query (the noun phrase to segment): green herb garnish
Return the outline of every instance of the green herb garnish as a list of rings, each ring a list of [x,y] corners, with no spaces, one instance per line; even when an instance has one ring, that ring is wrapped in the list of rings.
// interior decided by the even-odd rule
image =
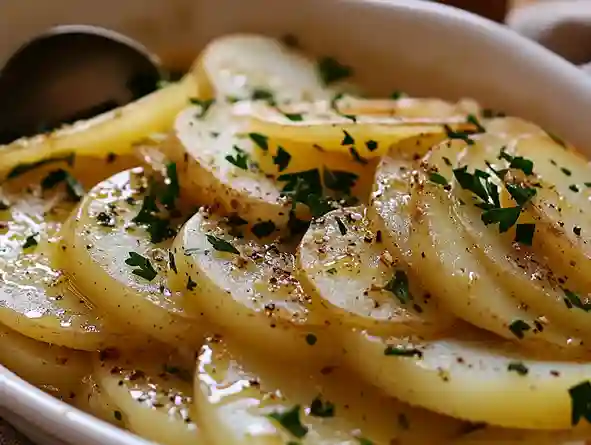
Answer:
[[[461,140],[465,142],[469,145],[473,145],[476,143],[470,137],[471,134],[474,134],[474,132],[468,131],[454,131],[447,123],[444,127],[446,134],[449,139],[456,139]]]
[[[499,232],[503,233],[509,230],[517,221],[521,212],[521,207],[517,206],[518,207],[502,208],[493,208],[482,213],[481,219],[485,225],[495,224],[499,224]]]
[[[467,117],[467,122],[475,126],[476,128],[476,132],[479,133],[485,133],[486,129],[482,126],[477,117],[473,114],[469,114]]]
[[[356,437],[356,439],[359,443],[359,445],[375,445],[373,444],[375,443],[370,440],[363,437]]]
[[[531,330],[531,326],[524,321],[520,319],[513,321],[509,326],[509,330],[519,339],[523,339],[524,337],[524,333],[530,330]]]
[[[401,91],[397,90],[394,90],[390,95],[390,99],[394,100],[398,100],[404,97],[405,97],[405,93]]]
[[[38,242],[36,238],[36,237],[40,234],[36,233],[32,235],[31,235],[26,238],[22,248],[24,250],[34,247],[38,246]]]
[[[369,140],[365,142],[365,144],[367,148],[370,152],[375,151],[378,147],[378,143],[374,140]]]
[[[341,219],[341,218],[337,217],[339,216],[335,217],[339,231],[342,236],[346,235],[348,230],[346,226]]]
[[[524,376],[528,374],[529,370],[522,362],[510,362],[507,367],[508,372],[509,371],[513,371],[522,376]]]
[[[523,245],[531,246],[533,243],[533,239],[535,231],[535,224],[527,223],[529,224],[516,224],[516,233],[514,241]]]
[[[329,401],[323,401],[319,394],[312,402],[310,406],[310,415],[316,417],[327,418],[334,417],[335,413],[335,405]]]
[[[257,133],[249,133],[248,135],[251,140],[260,148],[264,151],[268,151],[268,137],[264,135]]]
[[[334,112],[339,115],[343,117],[351,120],[355,123],[357,121],[356,116],[352,115],[343,114],[340,110],[337,105],[337,102],[345,95],[342,92],[340,93],[335,94],[331,100],[330,105]]]
[[[113,411],[114,417],[117,421],[122,421],[123,415],[122,417],[122,413],[118,410],[114,410],[116,411]]]
[[[191,98],[189,102],[193,105],[198,106],[201,108],[199,113],[196,114],[196,117],[200,119],[202,118],[206,115],[208,111],[215,102],[215,99],[203,100],[196,98]]]
[[[449,186],[448,180],[445,177],[438,173],[434,172],[430,172],[429,175],[429,180],[434,183],[444,186],[444,187]]]
[[[249,157],[247,153],[245,153],[242,149],[235,145],[234,144],[233,149],[236,153],[236,156],[228,155],[225,158],[226,160],[235,166],[243,170],[248,170],[248,161]]]
[[[177,172],[176,163],[172,162],[166,164],[166,176],[164,181],[165,187],[161,194],[160,200],[163,205],[168,209],[174,208],[176,201],[180,195],[180,188],[178,180],[178,176]]]
[[[571,422],[573,426],[577,425],[583,417],[587,422],[591,423],[591,382],[587,380],[572,387],[568,390],[571,400]]]
[[[300,113],[282,113],[287,119],[294,122],[298,122],[303,121],[303,115]]]
[[[125,263],[130,266],[137,267],[137,268],[132,270],[133,274],[145,279],[148,281],[152,281],[157,276],[157,272],[153,267],[149,259],[134,252],[128,252],[129,258],[125,260]]]
[[[238,255],[241,253],[230,243],[220,238],[216,237],[212,235],[206,235],[208,241],[216,251],[230,253]]]
[[[503,159],[509,162],[509,167],[520,170],[528,176],[533,174],[533,163],[531,160],[524,158],[520,156],[514,157],[505,152],[503,147],[500,152],[498,158]]]
[[[250,231],[258,238],[263,238],[268,236],[272,234],[276,229],[276,225],[271,221],[266,221],[255,224]]]
[[[561,167],[560,169],[565,175],[570,177],[572,174],[572,172],[568,169],[564,167]]]
[[[168,254],[169,256],[169,266],[172,271],[174,271],[175,274],[178,274],[175,257],[174,253],[171,251],[170,250]]]
[[[74,165],[75,157],[75,153],[69,153],[64,155],[46,158],[41,160],[29,163],[23,163],[19,164],[9,171],[7,175],[6,179],[10,179],[16,177],[33,170],[46,165],[54,163],[62,162],[66,162],[70,166]]]
[[[364,165],[368,164],[368,163],[367,159],[364,158],[360,156],[360,155],[354,146],[350,146],[349,149],[350,152],[354,160],[359,163]]]
[[[275,103],[274,94],[269,90],[257,88],[252,91],[251,98],[253,100],[262,100],[266,101],[271,105],[275,105]]]
[[[384,350],[384,356],[414,357],[422,358],[423,354],[421,351],[415,348],[410,348],[402,346],[392,346],[388,345]]]
[[[154,187],[152,189],[144,198],[140,212],[131,220],[136,224],[144,226],[151,237],[151,243],[159,243],[175,235],[175,231],[170,226],[170,220],[162,218],[156,215],[159,211],[156,201]]]
[[[274,157],[273,155],[273,160],[274,164],[278,166],[278,171],[281,172],[287,168],[291,159],[291,155],[285,150],[280,146],[278,146],[278,150],[276,155]]]
[[[323,175],[324,185],[330,190],[348,195],[351,195],[351,190],[355,185],[358,178],[357,174],[345,171],[335,170],[331,170],[325,167],[323,171]]]
[[[582,301],[579,295],[567,289],[563,289],[567,299],[570,303],[570,307],[575,307],[584,311],[587,312],[591,311],[591,302],[587,301],[586,303]]]
[[[187,280],[186,289],[190,291],[192,291],[197,287],[197,283],[193,281],[191,277],[189,276]]]
[[[317,67],[321,79],[326,86],[349,77],[354,73],[351,67],[341,64],[339,61],[332,57],[324,57],[319,59]]]
[[[268,415],[269,418],[276,421],[286,430],[295,437],[299,439],[304,438],[308,431],[308,428],[301,423],[300,416],[300,405],[295,405],[292,409],[280,412],[273,412]]]
[[[341,143],[342,146],[353,145],[355,144],[355,140],[354,139],[346,130],[342,130],[344,134],[344,136]]]
[[[323,189],[319,169],[313,169],[305,171],[281,175],[276,180],[286,183],[282,190],[282,195],[291,199],[292,203],[292,209],[295,209],[296,203],[301,203],[309,207],[312,217],[319,217],[334,209],[330,201],[323,196]]]
[[[407,274],[401,270],[396,270],[394,275],[392,279],[384,286],[384,289],[388,291],[393,293],[402,304],[406,304],[410,302],[413,298],[409,290],[409,283]]]

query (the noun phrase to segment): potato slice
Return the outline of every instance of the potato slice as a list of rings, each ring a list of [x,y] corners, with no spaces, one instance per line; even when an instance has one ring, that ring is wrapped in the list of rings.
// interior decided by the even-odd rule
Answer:
[[[185,368],[182,361],[166,361],[166,353],[155,360],[151,357],[137,356],[135,353],[133,358],[108,358],[96,363],[94,375],[99,388],[116,409],[111,414],[112,418],[132,431],[147,439],[165,445],[199,445],[203,439],[201,432],[194,421],[192,412],[193,408],[192,368]]]
[[[501,443],[505,445],[586,445],[585,440],[590,433],[583,428],[579,428],[567,430],[560,430],[556,431],[550,430],[535,431],[522,429],[507,429],[488,426],[484,426],[466,434],[453,441],[453,445],[496,445]]]
[[[116,169],[128,167],[131,162],[129,158],[122,157],[115,160],[102,158],[68,156],[68,163],[61,157],[44,159],[41,165],[22,164],[6,165],[7,169],[3,175],[11,178],[2,184],[0,195],[0,271],[1,275],[0,298],[0,322],[25,335],[42,341],[76,349],[91,350],[114,346],[120,343],[123,337],[129,338],[129,331],[105,320],[104,316],[78,292],[53,259],[57,249],[58,233],[62,225],[76,205],[74,192],[78,193],[77,187],[90,187]],[[81,179],[81,185],[77,185],[77,178]]]
[[[569,294],[558,281],[558,277],[547,267],[543,258],[530,250],[528,246],[514,242],[515,236],[515,228],[501,234],[497,225],[485,225],[481,218],[483,211],[475,206],[474,195],[461,188],[455,181],[450,199],[453,205],[453,211],[471,237],[482,257],[499,278],[512,295],[521,300],[534,310],[544,314],[551,323],[557,323],[568,335],[581,337],[586,340],[590,339],[591,329],[586,311],[573,307],[568,298]],[[491,166],[500,163],[495,154],[485,149],[479,143],[465,151],[458,161],[459,165],[468,167],[469,173],[479,169],[489,173],[493,179],[495,174],[487,168],[487,161]],[[499,165],[493,168],[498,171],[508,166]],[[503,189],[503,185],[494,185]],[[515,206],[514,202],[509,206]]]
[[[257,240],[251,233],[241,233],[241,226],[233,226],[232,222],[221,218],[202,209],[184,225],[175,241],[173,249],[179,274],[185,280],[187,287],[187,298],[191,298],[195,309],[230,336],[257,349],[272,352],[275,360],[313,361],[319,357],[333,356],[341,351],[334,344],[333,333],[325,314],[318,314],[312,310],[310,298],[304,292],[293,274],[295,260],[293,247],[269,241]]]
[[[139,330],[152,337],[175,344],[182,340],[189,344],[199,340],[200,331],[199,322],[187,312],[183,296],[169,290],[166,277],[169,266],[169,255],[168,251],[175,228],[176,220],[163,216],[157,221],[148,203],[152,194],[148,177],[141,168],[122,172],[98,184],[84,198],[77,213],[72,216],[63,234],[64,239],[60,253],[60,262],[76,287],[100,308],[115,317],[122,326]],[[148,215],[151,222],[147,229],[133,221],[141,211]]]
[[[446,313],[417,286],[418,276],[409,277],[408,266],[398,260],[393,260],[382,242],[382,233],[374,230],[365,215],[366,207],[356,207],[331,212],[313,222],[298,247],[296,276],[300,281],[304,290],[315,299],[343,324],[368,330],[374,333],[394,335],[426,334],[436,332],[449,327],[455,318]]]
[[[213,105],[202,118],[197,117],[198,107],[188,109],[179,115],[175,125],[174,136],[167,145],[167,151],[179,167],[182,187],[193,200],[219,206],[228,213],[237,213],[255,221],[272,221],[279,226],[287,225],[291,204],[281,197],[282,184],[261,174],[250,160],[255,149],[253,141],[247,137],[238,123],[230,119],[227,106]],[[234,159],[233,163],[229,161],[228,156]]]
[[[199,356],[195,384],[195,402],[199,421],[204,425],[204,433],[212,444],[227,445],[249,443],[254,445],[294,443],[309,444],[355,444],[359,443],[388,444],[412,444],[441,443],[447,438],[455,436],[461,427],[461,422],[411,407],[392,399],[385,397],[377,391],[358,382],[342,368],[327,368],[310,374],[298,368],[283,368],[259,356],[248,354],[233,354],[220,342],[209,342],[204,345]]]
[[[134,143],[154,133],[166,131],[170,128],[178,112],[188,103],[188,99],[197,95],[196,87],[192,77],[188,76],[178,83],[172,84],[124,107],[105,113],[86,121],[81,121],[48,134],[19,140],[0,148],[0,164],[4,166],[20,163],[31,163],[50,157],[62,156],[71,152],[81,155],[103,157],[109,152],[119,155],[132,153]]]
[[[83,378],[91,373],[92,369],[90,363],[92,354],[50,345],[30,339],[0,324],[0,364],[4,366],[27,381],[52,395],[70,403],[76,403],[79,397],[79,392]]]
[[[581,427],[589,428],[581,414],[587,415],[585,400],[589,400],[585,390],[589,385],[590,364],[539,358],[526,355],[512,343],[493,338],[485,333],[476,330],[464,332],[463,339],[449,338],[428,342],[414,343],[393,338],[378,338],[362,333],[352,332],[345,334],[348,364],[366,379],[401,400],[461,419],[512,428],[539,429],[569,429],[573,424],[581,422]]]
[[[200,57],[194,70],[198,85],[212,97],[226,98],[231,101],[261,98],[271,98],[278,102],[284,102],[320,99],[330,97],[332,93],[322,82],[314,62],[273,38],[247,34],[235,34],[216,39],[205,48]]]
[[[248,120],[248,131],[264,135],[281,144],[295,143],[300,145],[317,146],[327,151],[341,153],[352,157],[373,158],[384,156],[392,146],[405,139],[418,136],[432,136],[442,140],[446,138],[445,124],[453,129],[469,128],[473,126],[467,123],[467,113],[453,105],[437,99],[414,99],[406,98],[392,101],[360,99],[346,97],[338,100],[288,104],[280,107],[263,102],[237,104],[234,108],[234,114]]]

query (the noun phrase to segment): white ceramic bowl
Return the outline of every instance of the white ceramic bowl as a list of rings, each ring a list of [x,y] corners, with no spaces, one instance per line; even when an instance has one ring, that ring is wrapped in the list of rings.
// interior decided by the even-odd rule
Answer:
[[[334,56],[355,68],[359,82],[371,90],[387,93],[397,88],[415,95],[430,95],[451,99],[469,96],[488,106],[530,119],[578,145],[581,150],[591,156],[591,128],[584,117],[591,108],[591,80],[569,63],[501,26],[461,11],[426,1],[396,0],[126,0],[54,0],[50,1],[20,0],[0,2],[0,66],[19,45],[37,33],[54,24],[81,23],[105,26],[130,35],[159,54],[197,54],[211,38],[233,32],[253,32],[279,36],[289,33],[295,34],[312,53]],[[46,395],[0,366],[0,414],[21,425],[33,437],[48,433],[58,440],[42,442],[93,445],[140,445],[146,442],[80,412]]]

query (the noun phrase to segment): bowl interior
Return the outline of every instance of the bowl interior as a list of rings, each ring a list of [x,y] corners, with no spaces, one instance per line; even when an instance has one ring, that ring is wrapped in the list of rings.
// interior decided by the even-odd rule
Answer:
[[[188,63],[210,39],[232,32],[255,32],[273,36],[296,35],[305,49],[316,55],[330,55],[354,67],[357,81],[371,92],[380,93],[402,90],[414,95],[448,98],[472,97],[487,106],[530,119],[576,144],[585,153],[591,157],[591,127],[578,118],[591,108],[591,81],[574,66],[497,24],[458,10],[425,1],[393,0],[249,0],[247,8],[243,0],[103,0],[99,2],[72,0],[55,0],[48,2],[22,0],[18,2],[3,2],[0,6],[0,14],[4,19],[0,44],[0,66],[23,42],[52,25],[81,23],[108,27],[137,39],[172,65]],[[136,445],[146,443],[64,405],[22,381],[0,366],[0,404],[71,443]]]

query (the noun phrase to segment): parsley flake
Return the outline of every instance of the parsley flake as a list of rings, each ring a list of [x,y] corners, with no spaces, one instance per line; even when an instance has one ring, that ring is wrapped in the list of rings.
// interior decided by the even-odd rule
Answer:
[[[560,169],[565,175],[570,177],[572,174],[572,172],[568,169],[564,167],[561,167]]]
[[[308,432],[308,428],[300,422],[300,405],[296,405],[291,409],[280,412],[273,412],[268,415],[269,418],[276,421],[286,430],[295,437],[299,439],[305,437]]]
[[[249,133],[248,136],[258,147],[264,151],[268,151],[268,137],[259,133]]]
[[[166,169],[165,186],[160,198],[161,203],[168,209],[174,208],[176,200],[180,195],[180,188],[178,178],[176,163],[171,162],[166,164],[165,169]]]
[[[190,101],[191,104],[200,107],[200,111],[196,115],[196,117],[200,119],[204,117],[205,117],[208,111],[215,102],[215,99],[203,100],[196,98],[191,98]]]
[[[429,172],[429,180],[434,183],[444,186],[444,187],[449,185],[449,184],[446,178],[440,174],[435,172],[431,172],[430,174]]]
[[[40,234],[36,233],[32,235],[31,235],[26,238],[22,248],[24,250],[35,247],[39,244],[36,238],[36,237]]]
[[[356,439],[359,443],[359,445],[374,445],[374,442],[370,440],[363,437],[356,437]]]
[[[390,95],[390,99],[394,100],[398,100],[406,96],[404,92],[398,90],[394,90]]]
[[[346,235],[348,230],[346,226],[341,219],[341,218],[337,217],[339,216],[335,217],[339,231],[342,236]]]
[[[269,104],[274,105],[275,103],[274,94],[269,90],[259,88],[255,88],[252,92],[251,97],[252,100],[263,100],[268,102]]]
[[[263,238],[268,236],[272,234],[276,230],[276,226],[273,222],[269,220],[255,224],[250,231],[258,238]]]
[[[575,307],[584,311],[587,312],[591,311],[591,303],[587,297],[587,301],[583,302],[578,294],[574,292],[567,289],[562,289],[566,297],[570,303],[570,307]]]
[[[324,57],[319,59],[317,67],[318,68],[318,72],[322,81],[325,85],[329,85],[347,78],[353,74],[353,71],[351,67],[341,64],[339,61],[332,57]]]
[[[573,426],[577,425],[583,417],[587,422],[591,423],[591,381],[586,380],[568,389],[571,400],[571,422]]]
[[[524,333],[530,330],[531,330],[531,326],[524,321],[520,319],[518,319],[514,321],[509,325],[509,330],[519,339],[523,339],[524,337]]]
[[[329,401],[323,401],[319,394],[312,402],[310,406],[310,415],[315,417],[326,418],[334,417],[335,413],[335,405]]]
[[[187,290],[192,291],[197,287],[197,283],[193,281],[191,277],[189,276],[187,281],[186,288]]]
[[[365,142],[365,144],[367,148],[370,152],[375,151],[378,147],[378,143],[374,140],[369,140]]]
[[[175,274],[178,274],[178,270],[176,264],[175,256],[173,252],[171,251],[170,250],[168,254],[169,256],[169,266],[172,271],[174,271]]]
[[[234,144],[233,148],[236,153],[236,156],[228,155],[225,158],[226,160],[235,166],[243,170],[248,170],[248,162],[249,156],[242,149],[235,145]]]
[[[509,162],[509,167],[520,170],[528,176],[533,174],[533,163],[531,160],[524,158],[520,156],[515,157],[508,154],[503,148],[500,152],[498,158],[503,159]]]
[[[342,193],[346,195],[350,195],[352,189],[355,185],[358,179],[358,175],[354,173],[345,171],[336,170],[332,170],[325,167],[323,172],[323,176],[324,184],[328,189],[333,191]]]
[[[113,411],[114,417],[117,421],[122,421],[122,417],[123,419],[122,413],[118,410]]]
[[[317,337],[313,334],[307,334],[305,340],[306,338],[306,343],[311,346],[314,346],[317,342]]]
[[[294,122],[298,122],[303,121],[303,115],[300,113],[282,113],[287,119]]]
[[[281,172],[285,170],[288,166],[291,159],[291,155],[285,150],[280,146],[278,146],[278,150],[276,155],[274,157],[273,155],[273,160],[274,164],[278,166],[278,171]]]
[[[474,133],[473,132],[467,131],[454,131],[448,124],[444,125],[444,129],[448,138],[451,139],[456,139],[461,140],[465,142],[469,145],[473,145],[475,144],[474,140],[472,140],[469,136]]]
[[[344,134],[344,136],[341,143],[341,146],[352,145],[356,144],[354,139],[346,130],[342,130]]]
[[[331,100],[330,105],[332,109],[336,114],[348,119],[352,120],[353,122],[357,122],[356,116],[352,115],[343,114],[337,105],[338,101],[344,96],[344,93],[340,92],[340,93],[335,94]]]
[[[230,253],[238,255],[241,253],[230,243],[220,238],[216,237],[212,235],[206,235],[208,241],[216,251]]]
[[[476,128],[476,132],[479,133],[485,133],[486,129],[482,126],[477,117],[473,114],[469,114],[467,117],[467,122],[475,126]]]
[[[364,165],[368,164],[368,163],[367,159],[363,158],[358,152],[354,146],[350,146],[349,149],[350,152],[354,160],[359,163]]]
[[[149,259],[134,252],[128,252],[129,256],[125,261],[126,264],[137,268],[132,270],[133,274],[145,279],[148,281],[153,281],[155,277],[156,279],[157,273],[153,267]]]
[[[517,224],[516,227],[515,242],[519,243],[523,245],[531,246],[533,242],[533,239],[535,231],[535,224],[528,223],[526,224]]]
[[[522,362],[510,362],[507,367],[508,372],[509,371],[513,371],[522,376],[524,376],[528,374],[529,370]]]
[[[396,270],[394,275],[392,279],[384,286],[384,289],[388,291],[393,293],[402,304],[406,304],[410,302],[413,298],[409,290],[409,283],[407,274],[401,270]]]
[[[493,208],[482,213],[481,218],[482,222],[486,225],[495,224],[499,223],[499,232],[503,233],[509,230],[517,221],[521,212],[521,207],[517,206],[518,207],[504,208]]]
[[[394,346],[388,345],[384,350],[384,355],[387,356],[411,357],[415,357],[422,358],[424,354],[419,350],[415,348],[411,348],[400,346]]]

